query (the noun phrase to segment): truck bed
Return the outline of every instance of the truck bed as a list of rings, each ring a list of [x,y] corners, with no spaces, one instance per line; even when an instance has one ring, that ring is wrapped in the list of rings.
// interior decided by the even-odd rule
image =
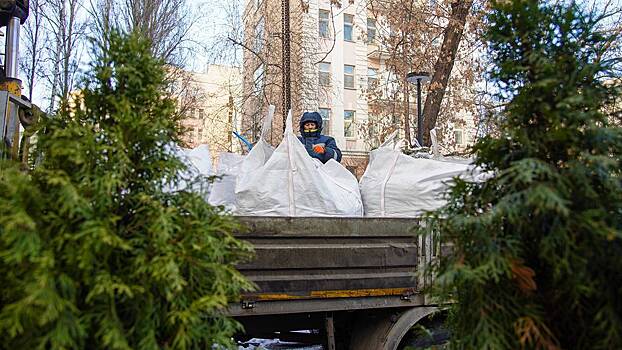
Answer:
[[[229,311],[232,317],[330,311],[338,311],[423,305],[423,298],[419,293],[415,272],[418,265],[421,249],[412,230],[420,222],[416,219],[386,218],[318,218],[264,217],[238,217],[248,228],[247,232],[239,233],[235,236],[254,244],[256,256],[254,260],[237,268],[258,286],[255,292],[244,294],[241,302],[230,306]]]

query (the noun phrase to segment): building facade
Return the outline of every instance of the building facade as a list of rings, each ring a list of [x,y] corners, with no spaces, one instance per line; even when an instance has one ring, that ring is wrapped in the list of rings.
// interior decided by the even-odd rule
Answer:
[[[182,123],[186,130],[182,138],[187,148],[193,148],[201,144],[208,144],[214,162],[220,152],[232,152],[241,153],[241,146],[237,139],[232,132],[240,129],[241,125],[240,109],[242,88],[241,68],[237,67],[218,65],[210,65],[202,72],[186,72],[186,78],[184,82],[188,87],[188,92],[185,96],[185,101],[181,101],[181,105],[185,107]]]
[[[386,64],[387,55],[378,39],[382,26],[367,8],[367,0],[341,1],[341,8],[327,0],[290,1],[291,50],[290,54],[292,111],[296,121],[304,111],[318,111],[324,118],[324,133],[335,138],[344,155],[342,163],[360,178],[367,164],[367,152],[380,144],[369,135],[376,131],[371,122],[376,118],[370,93],[379,83],[391,80]],[[247,0],[244,15],[245,36],[244,51],[244,94],[242,129],[250,140],[257,141],[258,128],[269,104],[274,104],[277,109],[269,142],[276,144],[281,141],[283,126],[282,94],[281,1],[273,0]],[[445,147],[445,150],[463,150],[473,139],[473,118],[466,113],[450,128],[445,130],[444,140],[452,143],[452,147]],[[406,113],[416,116],[416,103],[413,97]],[[389,120],[393,127],[398,130],[403,124],[402,120]],[[390,31],[384,27],[385,34]]]

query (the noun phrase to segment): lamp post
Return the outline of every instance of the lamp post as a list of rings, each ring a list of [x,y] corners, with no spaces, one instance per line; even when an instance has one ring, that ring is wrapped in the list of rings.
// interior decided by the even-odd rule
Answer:
[[[430,81],[430,77],[429,73],[425,72],[411,72],[407,74],[406,80],[411,83],[415,83],[416,81],[417,87],[417,140],[419,145],[423,145],[423,117],[421,105],[421,83]]]

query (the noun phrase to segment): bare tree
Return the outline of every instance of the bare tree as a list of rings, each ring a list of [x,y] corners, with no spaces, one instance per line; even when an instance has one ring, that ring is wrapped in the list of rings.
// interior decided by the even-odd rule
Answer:
[[[190,36],[191,30],[199,18],[198,14],[192,10],[187,0],[92,0],[90,8],[91,14],[94,19],[92,30],[94,37],[105,42],[108,33],[114,29],[129,32],[138,32],[151,42],[151,52],[157,58],[161,59],[166,65],[166,94],[177,102],[176,114],[190,120],[194,118],[193,112],[205,99],[205,95],[200,87],[194,80],[193,74],[186,70],[186,60],[195,48],[196,44]]]
[[[423,111],[424,121],[423,129],[424,140],[424,144],[430,145],[430,132],[435,126],[441,105],[454,64],[456,56],[469,11],[473,3],[473,0],[456,0],[451,2],[451,15],[443,35],[443,42],[434,68],[431,82],[425,102]]]
[[[37,79],[42,75],[43,52],[42,48],[46,33],[44,26],[43,9],[45,5],[45,0],[30,0],[30,10],[29,18],[26,22],[23,28],[24,37],[24,53],[23,58],[20,62],[20,67],[25,76],[24,82],[28,91],[28,96],[29,100],[33,101],[33,95]]]
[[[166,64],[181,67],[185,67],[187,55],[192,52],[197,44],[189,35],[193,27],[200,17],[190,6],[188,0],[90,0],[89,13],[93,17],[92,34],[95,38],[105,38],[107,32],[114,29],[130,32],[139,32],[151,42],[151,50],[154,56],[163,60]]]
[[[388,73],[378,77],[376,85],[360,92],[368,94],[369,117],[357,126],[365,141],[372,147],[382,142],[385,136],[400,127],[408,140],[413,128],[408,117],[417,110],[411,94],[414,90],[405,78],[408,72],[417,70],[435,72],[434,62],[448,50],[440,42],[447,41],[462,43],[461,53],[454,52],[451,61],[462,60],[456,69],[447,69],[442,73],[453,76],[445,82],[437,113],[441,115],[442,124],[462,127],[461,117],[452,112],[459,110],[475,110],[471,97],[475,79],[482,76],[476,73],[480,66],[466,62],[481,45],[477,33],[481,25],[475,16],[468,16],[468,43],[459,36],[457,41],[445,38],[448,31],[453,28],[452,8],[454,0],[431,2],[392,0],[367,0],[367,6],[359,6],[357,16],[367,18],[369,9],[377,20],[377,45],[387,67]],[[243,127],[253,139],[257,135],[264,109],[269,104],[281,105],[281,68],[282,64],[280,42],[283,38],[279,24],[281,20],[280,1],[247,2],[244,8],[240,0],[227,1],[231,21],[226,26],[226,35],[218,38],[211,51],[218,59],[234,58],[235,62],[244,64],[245,73],[244,119],[247,123]],[[328,100],[332,90],[317,87],[318,64],[328,57],[334,46],[335,32],[334,22],[330,26],[333,46],[317,40],[317,17],[302,15],[315,5],[304,0],[291,2],[290,20],[298,24],[311,20],[313,28],[300,29],[296,26],[292,28],[291,42],[292,90],[292,105],[294,112],[310,108],[317,108],[319,101]],[[354,1],[330,1],[330,19],[340,15],[345,8]],[[271,142],[277,142],[280,138],[280,118],[276,117]],[[439,134],[449,137],[454,133],[439,130]],[[305,89],[304,83],[316,85],[311,89]],[[358,28],[362,33],[366,33],[365,28]],[[277,107],[277,116],[283,112]],[[260,87],[251,89],[247,86]]]
[[[283,110],[282,97],[283,87],[282,70],[283,63],[282,46],[283,34],[281,30],[281,1],[255,1],[231,0],[220,2],[219,13],[226,13],[227,19],[218,25],[223,30],[212,39],[212,45],[206,48],[212,62],[243,66],[245,71],[241,98],[243,121],[241,132],[252,141],[257,141],[260,130],[268,104],[277,106],[271,132],[268,137],[269,142],[278,143],[282,137],[283,117],[287,112]],[[296,116],[303,110],[318,108],[318,101],[327,100],[333,90],[328,86],[318,86],[318,66],[333,51],[336,36],[333,9],[338,6],[331,0],[330,12],[329,37],[320,45],[317,36],[317,20],[312,20],[308,14],[309,8],[309,1],[290,1],[290,36],[291,98],[292,110]]]
[[[120,29],[119,17],[117,13],[117,7],[115,4],[115,0],[89,0],[89,6],[87,10],[92,20],[90,23],[90,35],[94,40],[99,41],[101,45],[105,42],[107,34],[110,33],[113,28]]]
[[[483,47],[480,34],[483,24],[481,7],[485,0],[478,1],[478,10],[472,9],[473,0],[459,6],[460,15],[464,15],[463,20],[456,21],[457,11],[456,6],[461,0],[450,0],[430,2],[393,0],[369,0],[369,7],[378,24],[378,46],[387,54],[386,65],[389,72],[377,85],[368,92],[370,96],[370,108],[377,117],[375,121],[376,127],[367,128],[381,133],[376,139],[375,144],[398,128],[402,128],[404,137],[409,141],[414,128],[410,120],[410,115],[415,115],[417,108],[411,95],[416,89],[405,78],[410,71],[430,72],[434,80],[428,87],[436,87],[442,91],[444,95],[435,95],[435,121],[438,117],[441,123],[437,129],[439,138],[447,144],[451,142],[452,132],[447,132],[454,127],[463,127],[465,114],[475,115],[477,107],[473,102],[475,93],[476,81],[481,80],[483,67],[478,60]],[[447,64],[442,67],[434,62],[442,62]],[[464,35],[454,35],[458,29]],[[429,92],[424,98],[431,101]],[[427,131],[432,128],[436,125],[432,124]]]
[[[114,3],[115,12],[119,17],[120,24],[129,31],[139,31],[152,42],[152,52],[156,57],[161,58],[167,63],[179,66],[183,65],[185,57],[184,52],[189,48],[187,44],[189,40],[188,35],[191,28],[197,18],[190,9],[186,0],[119,0]]]
[[[76,74],[80,63],[80,51],[83,47],[87,26],[87,22],[80,17],[84,8],[82,0],[47,0],[43,13],[45,24],[51,40],[47,40],[46,51],[46,62],[51,72],[47,77],[50,93],[50,103],[48,111],[54,111],[57,97],[67,98],[74,87]]]
[[[171,65],[167,66],[166,84],[167,88],[166,95],[171,98],[177,101],[177,108],[175,113],[181,117],[190,115],[197,106],[201,105],[207,97],[200,85],[196,82],[192,73],[187,71],[182,68]]]
[[[192,123],[198,126],[199,132],[195,133],[197,142],[209,144],[212,157],[216,158],[220,152],[231,152],[233,148],[233,131],[237,123],[236,119],[240,101],[235,101],[242,92],[241,77],[239,68],[217,65],[210,65],[207,73],[194,74],[195,82],[203,93],[202,99],[195,109],[189,113],[193,118]]]

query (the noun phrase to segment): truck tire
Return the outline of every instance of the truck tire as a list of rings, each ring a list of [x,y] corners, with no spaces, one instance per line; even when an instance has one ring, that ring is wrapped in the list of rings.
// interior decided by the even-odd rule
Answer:
[[[398,350],[401,342],[404,337],[412,328],[417,322],[438,311],[438,307],[415,307],[410,309],[379,315],[373,315],[362,320],[355,326],[350,344],[350,350]]]

